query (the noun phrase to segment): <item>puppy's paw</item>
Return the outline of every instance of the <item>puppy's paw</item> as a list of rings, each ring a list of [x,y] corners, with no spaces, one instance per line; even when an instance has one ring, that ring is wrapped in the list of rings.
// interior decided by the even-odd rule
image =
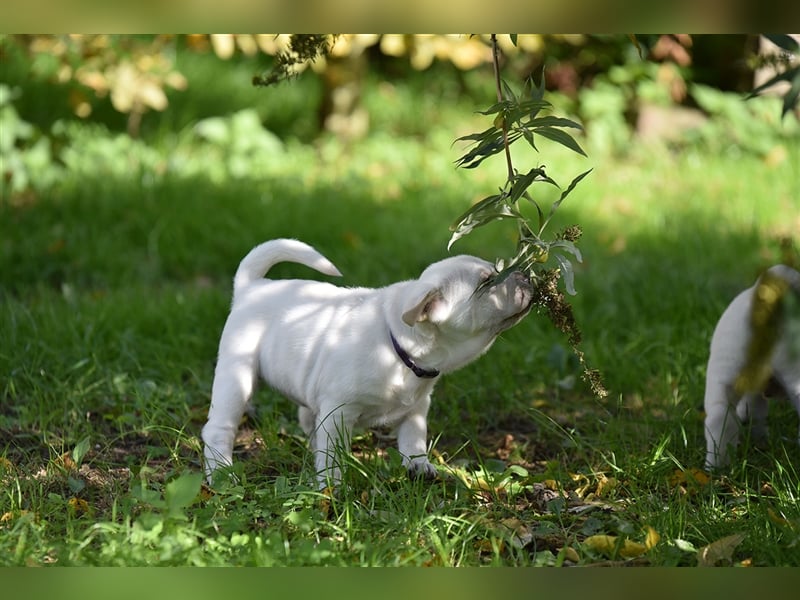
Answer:
[[[413,478],[421,478],[427,480],[433,480],[439,478],[439,474],[436,468],[426,459],[420,459],[410,462],[407,467],[409,475]]]

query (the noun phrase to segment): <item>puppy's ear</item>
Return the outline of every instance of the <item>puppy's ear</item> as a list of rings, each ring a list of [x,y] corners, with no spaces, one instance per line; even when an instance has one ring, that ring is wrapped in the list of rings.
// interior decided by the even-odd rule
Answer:
[[[425,321],[430,319],[432,314],[440,307],[444,305],[444,298],[441,290],[437,288],[427,292],[422,298],[403,313],[402,318],[407,325],[412,326],[419,322]]]

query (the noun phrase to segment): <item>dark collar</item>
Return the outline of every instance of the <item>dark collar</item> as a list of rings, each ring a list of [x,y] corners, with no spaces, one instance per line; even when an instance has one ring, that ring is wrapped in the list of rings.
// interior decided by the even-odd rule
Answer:
[[[397,355],[408,368],[419,378],[435,378],[440,374],[439,370],[433,369],[425,369],[418,366],[406,351],[402,349],[391,331],[389,332],[393,347]]]

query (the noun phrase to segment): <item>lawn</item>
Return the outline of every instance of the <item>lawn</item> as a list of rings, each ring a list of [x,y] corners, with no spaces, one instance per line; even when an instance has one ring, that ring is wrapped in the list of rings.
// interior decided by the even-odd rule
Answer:
[[[503,159],[492,159],[474,171],[456,170],[454,139],[483,127],[476,110],[491,103],[491,79],[474,74],[459,83],[446,68],[388,81],[370,80],[364,100],[372,119],[369,137],[349,143],[310,135],[317,83],[310,75],[267,91],[249,88],[255,63],[186,55],[181,66],[193,85],[172,97],[168,111],[145,115],[141,139],[128,138],[114,114],[88,122],[56,121],[58,93],[11,70],[9,81],[24,94],[16,107],[24,119],[55,133],[53,182],[15,194],[4,187],[0,220],[0,565],[594,565],[693,566],[704,560],[723,565],[800,566],[800,450],[796,444],[798,419],[786,402],[773,402],[770,415],[771,438],[764,448],[743,442],[729,470],[711,475],[700,471],[704,455],[702,398],[708,345],[714,324],[729,300],[771,263],[797,260],[800,213],[800,144],[796,135],[765,136],[766,151],[732,137],[700,137],[669,147],[632,140],[622,149],[605,148],[586,128],[587,159],[542,142],[540,154],[520,152],[517,166],[543,164],[560,183],[593,168],[558,211],[556,226],[577,223],[584,229],[573,304],[588,364],[602,372],[609,396],[594,398],[565,339],[542,314],[533,314],[500,338],[485,357],[437,383],[430,418],[432,453],[443,477],[434,483],[407,479],[388,430],[368,430],[356,436],[344,486],[330,497],[315,490],[311,458],[291,403],[266,387],[258,392],[255,413],[244,420],[237,443],[236,480],[201,487],[201,429],[208,408],[217,344],[230,300],[231,278],[240,258],[255,244],[274,237],[297,237],[319,248],[344,273],[342,284],[378,286],[416,275],[429,263],[447,255],[448,227],[471,203],[493,192],[505,176]],[[497,222],[459,242],[452,249],[492,259],[513,253],[514,231]],[[316,276],[303,268],[282,265],[275,276]]]

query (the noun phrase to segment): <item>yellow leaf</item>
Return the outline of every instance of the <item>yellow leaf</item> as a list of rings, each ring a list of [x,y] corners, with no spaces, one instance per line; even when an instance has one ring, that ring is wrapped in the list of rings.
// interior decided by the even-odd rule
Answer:
[[[648,526],[645,541],[645,545],[648,550],[655,546],[660,540],[660,535],[650,526]]]
[[[775,524],[781,526],[788,527],[793,530],[793,524],[782,515],[777,514],[772,508],[768,508],[767,511],[768,519]]]
[[[720,539],[698,550],[697,556],[698,562],[698,566],[715,566],[719,564],[731,564],[733,560],[733,553],[738,545],[744,540],[745,536],[742,534],[734,534]]]
[[[614,478],[609,478],[602,474],[598,477],[598,483],[597,488],[595,492],[597,496],[602,496],[607,495],[615,489],[617,485],[617,480]]]
[[[9,470],[9,471],[13,469],[13,465],[10,460],[4,457],[0,457],[0,470]]]
[[[574,548],[570,547],[566,547],[559,550],[559,553],[563,553],[564,559],[572,562],[576,563],[580,562],[580,558],[578,552]]]
[[[584,540],[583,544],[592,550],[608,555],[613,555],[616,549],[617,537],[603,534],[599,534],[588,537]]]
[[[487,554],[497,552],[502,552],[505,547],[504,540],[493,537],[492,538],[479,540],[475,542],[475,547],[481,554]]]
[[[325,518],[329,518],[331,511],[331,499],[335,493],[335,488],[328,486],[322,490],[321,495],[318,501],[318,505],[320,510]]]
[[[583,541],[584,545],[593,550],[612,558],[617,554],[624,558],[634,558],[643,555],[656,544],[660,540],[660,536],[652,527],[648,527],[648,532],[646,538],[645,543],[636,542],[627,538],[620,544],[617,536],[601,534],[591,536]]]
[[[215,494],[215,491],[211,487],[204,483],[202,483],[200,491],[200,496],[201,500],[206,501],[210,500]]]
[[[68,502],[69,507],[77,514],[85,514],[89,512],[89,507],[88,503],[84,500],[76,497],[71,497]]]
[[[689,469],[677,469],[669,476],[669,482],[673,487],[684,484],[691,483],[699,485],[704,485],[710,482],[710,476],[705,472],[696,468],[691,468]]]
[[[60,463],[60,466],[68,470],[73,470],[77,469],[77,465],[72,458],[69,452],[62,454],[57,460],[56,458],[56,463]]]
[[[580,498],[584,498],[586,494],[589,490],[591,486],[591,482],[589,480],[585,475],[581,474],[569,474],[574,482],[579,485],[574,490],[576,495]]]
[[[533,535],[528,527],[519,519],[513,517],[504,519],[499,523],[512,533],[510,541],[515,548],[522,548],[529,544],[533,540]]]
[[[649,548],[644,544],[632,541],[627,538],[624,542],[622,547],[619,552],[620,556],[627,558],[632,558],[640,556],[646,553]]]
[[[702,486],[708,484],[711,480],[710,475],[704,471],[696,468],[692,468],[687,471],[695,483]]]

